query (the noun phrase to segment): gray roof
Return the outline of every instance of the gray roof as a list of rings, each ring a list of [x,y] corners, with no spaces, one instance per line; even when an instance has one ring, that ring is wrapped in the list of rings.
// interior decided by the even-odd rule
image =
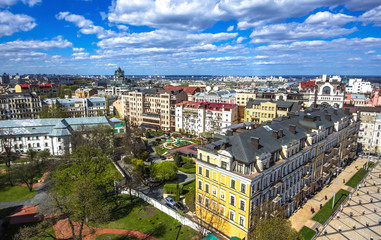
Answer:
[[[255,162],[256,157],[266,153],[272,153],[281,150],[283,146],[292,143],[294,140],[306,138],[306,134],[311,133],[311,129],[315,129],[322,125],[328,128],[334,125],[334,122],[339,121],[346,115],[342,110],[336,108],[337,115],[334,114],[334,108],[329,108],[331,109],[321,110],[310,113],[299,114],[298,116],[281,121],[274,121],[270,124],[253,130],[249,130],[241,133],[235,133],[231,136],[224,136],[223,139],[226,143],[225,149],[235,158],[233,159],[246,163],[250,163]],[[222,140],[200,147],[211,150],[216,149],[216,146],[220,145]],[[255,137],[259,138],[259,149],[255,149],[251,143],[251,137]],[[282,129],[283,131],[283,136],[276,138],[273,137],[273,130],[278,131]],[[291,125],[296,125],[296,133],[291,133],[289,127]],[[325,117],[325,115],[331,115],[331,121],[328,121]]]
[[[102,124],[106,124],[111,125],[106,117],[102,116],[103,117],[94,117],[72,118],[66,118],[64,119],[60,118],[38,119],[11,120],[6,120],[0,121],[0,130],[5,131],[9,134],[14,135],[29,135],[48,134],[52,134],[56,136],[56,134],[67,134],[73,130],[81,129],[84,126],[89,127],[93,127]]]

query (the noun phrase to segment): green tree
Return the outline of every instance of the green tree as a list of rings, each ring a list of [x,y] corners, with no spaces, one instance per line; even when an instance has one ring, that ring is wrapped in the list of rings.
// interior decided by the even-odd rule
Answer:
[[[179,153],[175,153],[173,156],[174,161],[176,166],[179,167],[181,167],[183,164],[183,160]]]
[[[176,177],[177,173],[177,169],[176,165],[172,162],[169,162],[165,161],[167,162],[162,162],[158,164],[153,165],[152,171],[151,174],[152,177],[158,180],[162,180],[166,181],[168,180],[172,180]]]
[[[67,92],[68,97],[69,99],[72,98],[72,91],[70,88]]]
[[[41,111],[39,111],[39,114],[40,118],[67,118],[68,116],[68,114],[58,105],[60,104],[54,104],[50,107],[43,107]]]
[[[253,232],[250,235],[249,239],[252,240],[274,239],[275,240],[301,240],[303,239],[300,235],[296,230],[292,228],[290,221],[286,219],[278,217],[271,217],[267,219],[262,219],[258,221]]]

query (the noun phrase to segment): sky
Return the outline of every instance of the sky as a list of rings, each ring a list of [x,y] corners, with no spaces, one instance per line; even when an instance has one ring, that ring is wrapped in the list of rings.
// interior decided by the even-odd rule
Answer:
[[[271,75],[381,75],[381,0],[375,0],[178,0],[0,0],[0,71],[12,74],[44,73],[49,74],[90,74],[110,75],[120,66],[127,75],[248,75],[254,76]]]

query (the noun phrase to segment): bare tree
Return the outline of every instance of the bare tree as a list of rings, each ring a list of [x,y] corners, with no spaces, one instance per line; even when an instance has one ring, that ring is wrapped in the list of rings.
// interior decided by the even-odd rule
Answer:
[[[10,129],[3,129],[1,130],[0,131],[0,136],[1,152],[0,156],[1,162],[5,163],[5,164],[8,168],[11,166],[11,162],[16,159],[17,159],[17,155],[14,150],[15,150],[15,146],[14,137]]]

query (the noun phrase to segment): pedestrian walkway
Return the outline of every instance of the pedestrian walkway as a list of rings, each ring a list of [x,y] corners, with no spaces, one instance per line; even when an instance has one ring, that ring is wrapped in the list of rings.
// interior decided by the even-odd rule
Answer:
[[[381,187],[381,178],[379,178],[379,174],[381,174],[381,167],[378,163],[366,178],[365,184],[361,184],[362,187],[359,190],[359,197],[357,194],[353,194],[352,200],[348,201],[349,205],[345,205],[342,212],[340,212],[340,218],[335,217],[331,219],[326,228],[326,234],[320,232],[320,236],[316,239],[323,240],[358,239],[377,239],[381,239],[381,226],[378,221],[381,217],[381,193],[376,190]],[[349,215],[352,211],[352,217]],[[338,231],[340,227],[341,231]]]
[[[317,222],[311,219],[320,209],[320,204],[323,206],[333,197],[335,189],[336,182],[336,178],[331,181],[330,185],[325,187],[312,198],[308,200],[306,204],[295,213],[289,218],[293,227],[299,232],[304,225],[312,229],[322,226]],[[340,173],[337,180],[337,185],[336,192],[340,190],[341,188],[347,190],[353,188],[347,187],[343,181],[343,178],[346,182],[357,172],[356,167],[361,168],[367,160],[366,158],[358,158],[358,159],[345,168],[345,170]],[[315,213],[311,213],[311,207],[315,209]],[[324,197],[327,196],[327,198]]]

